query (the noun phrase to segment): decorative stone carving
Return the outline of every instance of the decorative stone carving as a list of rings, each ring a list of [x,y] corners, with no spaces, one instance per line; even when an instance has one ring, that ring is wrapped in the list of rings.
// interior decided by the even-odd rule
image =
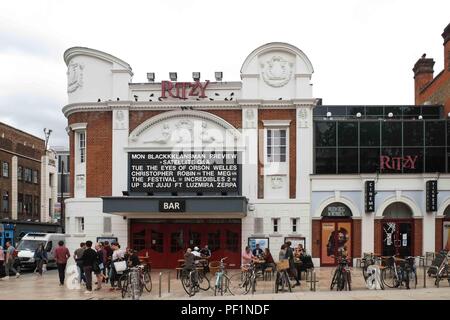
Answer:
[[[283,177],[279,176],[274,176],[270,178],[271,184],[271,188],[274,189],[279,189],[283,188],[283,186],[284,182]]]
[[[245,112],[245,119],[244,124],[245,128],[252,129],[256,128],[256,126],[255,111],[252,109],[247,109]]]
[[[76,185],[77,189],[83,189],[85,186],[85,175],[77,175],[76,178]]]
[[[114,129],[126,129],[126,122],[125,115],[124,111],[120,110],[116,110],[118,111],[115,111],[115,118]]]
[[[214,134],[216,133],[211,130],[207,129],[208,124],[207,123],[203,121],[202,124],[202,131],[200,135],[201,141],[204,143],[212,143],[214,142],[221,143],[223,142],[223,138],[218,134]]]
[[[79,63],[71,62],[68,66],[67,77],[68,75],[68,86],[67,91],[68,93],[72,93],[83,86],[83,75],[84,65],[83,65]]]
[[[301,128],[308,128],[309,126],[308,116],[308,112],[307,108],[300,108],[298,114],[298,127]]]
[[[193,138],[193,130],[194,124],[191,120],[185,119],[181,119],[175,124],[176,130],[174,131],[172,136],[175,143],[182,143],[191,142]]]
[[[171,135],[170,125],[167,123],[166,123],[163,125],[163,129],[161,130],[161,134],[153,139],[151,139],[143,142],[146,144],[147,143],[151,143],[166,144],[170,141]]]
[[[275,87],[281,87],[287,84],[290,80],[292,76],[293,70],[293,63],[286,60],[280,56],[274,56],[265,63],[261,63],[261,72],[263,80],[270,86]]]

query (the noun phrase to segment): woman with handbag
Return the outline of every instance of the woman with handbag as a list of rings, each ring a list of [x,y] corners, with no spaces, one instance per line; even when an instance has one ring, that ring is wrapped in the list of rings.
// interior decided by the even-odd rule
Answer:
[[[47,253],[44,247],[44,244],[41,243],[36,250],[34,254],[35,264],[36,262],[36,268],[39,276],[41,277],[43,272],[43,265],[46,264],[47,264],[48,258]]]
[[[97,259],[98,260],[94,261],[93,267],[93,271],[96,276],[97,280],[96,285],[97,283],[97,287],[95,289],[96,292],[102,288],[102,283],[105,277],[103,273],[104,267],[104,253],[102,245],[98,242],[95,247],[97,254]]]

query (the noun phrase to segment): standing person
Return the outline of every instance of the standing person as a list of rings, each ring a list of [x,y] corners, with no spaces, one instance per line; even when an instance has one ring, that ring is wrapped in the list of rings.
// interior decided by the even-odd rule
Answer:
[[[106,252],[103,248],[103,247],[102,243],[97,243],[95,247],[95,248],[97,255],[97,260],[95,264],[94,262],[93,269],[94,273],[96,276],[97,280],[97,284],[96,291],[101,289],[102,287],[102,283],[105,277],[103,273],[104,267],[105,252]]]
[[[135,267],[141,264],[140,263],[139,257],[136,250],[130,249],[128,249],[128,253],[127,262],[128,267]]]
[[[47,263],[48,259],[47,253],[44,247],[44,244],[40,243],[34,254],[34,258],[36,263],[37,273],[38,271],[38,276],[41,277],[43,272],[43,265]]]
[[[106,253],[105,258],[106,262],[105,263],[104,273],[106,277],[105,281],[107,284],[111,270],[111,265],[113,250],[110,245],[109,242],[110,241],[105,241],[104,244],[104,249]]]
[[[86,241],[85,246],[86,244],[86,248],[84,251],[82,256],[82,260],[83,270],[85,275],[86,281],[86,289],[85,293],[91,293],[92,291],[92,273],[94,268],[94,264],[97,262],[98,256],[96,251],[92,249],[92,241]]]
[[[65,275],[65,271],[67,263],[67,261],[70,256],[70,252],[64,244],[64,240],[63,242],[62,240],[58,242],[58,247],[55,249],[54,254],[56,260],[58,271],[59,276],[60,286],[64,286]]]
[[[118,279],[118,276],[114,266],[114,262],[116,262],[124,260],[125,253],[124,251],[120,249],[120,245],[116,242],[111,244],[111,249],[112,247],[113,253],[111,259],[111,266],[110,277],[111,289],[114,290],[115,288],[115,283]]]
[[[4,265],[5,257],[4,252],[2,246],[0,246],[0,280],[2,280],[5,275]]]
[[[280,249],[279,256],[279,261],[281,261],[285,259],[286,251],[286,246],[287,245],[283,244]]]
[[[15,274],[17,279],[20,275],[20,274],[14,267],[14,256],[15,248],[12,246],[10,241],[7,241],[6,244],[6,249],[5,268],[6,275],[5,279],[9,279],[9,277],[10,271],[14,271]]]
[[[289,272],[291,277],[296,278],[296,272],[294,262],[294,257],[293,250],[291,247],[291,241],[287,241],[289,242],[286,242],[286,250],[285,259],[288,259],[289,261]],[[294,285],[291,287],[295,287],[295,283]]]
[[[81,241],[80,246],[74,253],[74,258],[79,271],[79,278],[80,284],[84,281],[86,284],[86,279],[84,273],[82,259],[83,254],[86,248],[86,246],[84,242],[82,242]]]

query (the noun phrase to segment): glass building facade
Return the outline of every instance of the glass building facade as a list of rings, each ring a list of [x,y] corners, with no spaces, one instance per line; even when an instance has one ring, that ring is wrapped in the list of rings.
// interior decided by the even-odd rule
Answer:
[[[319,106],[314,109],[314,174],[321,174],[395,173],[446,173],[450,171],[448,155],[450,140],[450,123],[443,116],[443,106]]]

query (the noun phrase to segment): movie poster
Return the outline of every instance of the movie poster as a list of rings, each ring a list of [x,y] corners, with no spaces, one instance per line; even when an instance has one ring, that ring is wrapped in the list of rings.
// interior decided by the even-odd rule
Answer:
[[[334,254],[334,245],[335,223],[333,222],[323,222],[322,225],[321,254],[321,263],[324,264],[333,264],[335,263]]]
[[[443,249],[448,250],[450,251],[450,221],[444,221],[443,226]]]

